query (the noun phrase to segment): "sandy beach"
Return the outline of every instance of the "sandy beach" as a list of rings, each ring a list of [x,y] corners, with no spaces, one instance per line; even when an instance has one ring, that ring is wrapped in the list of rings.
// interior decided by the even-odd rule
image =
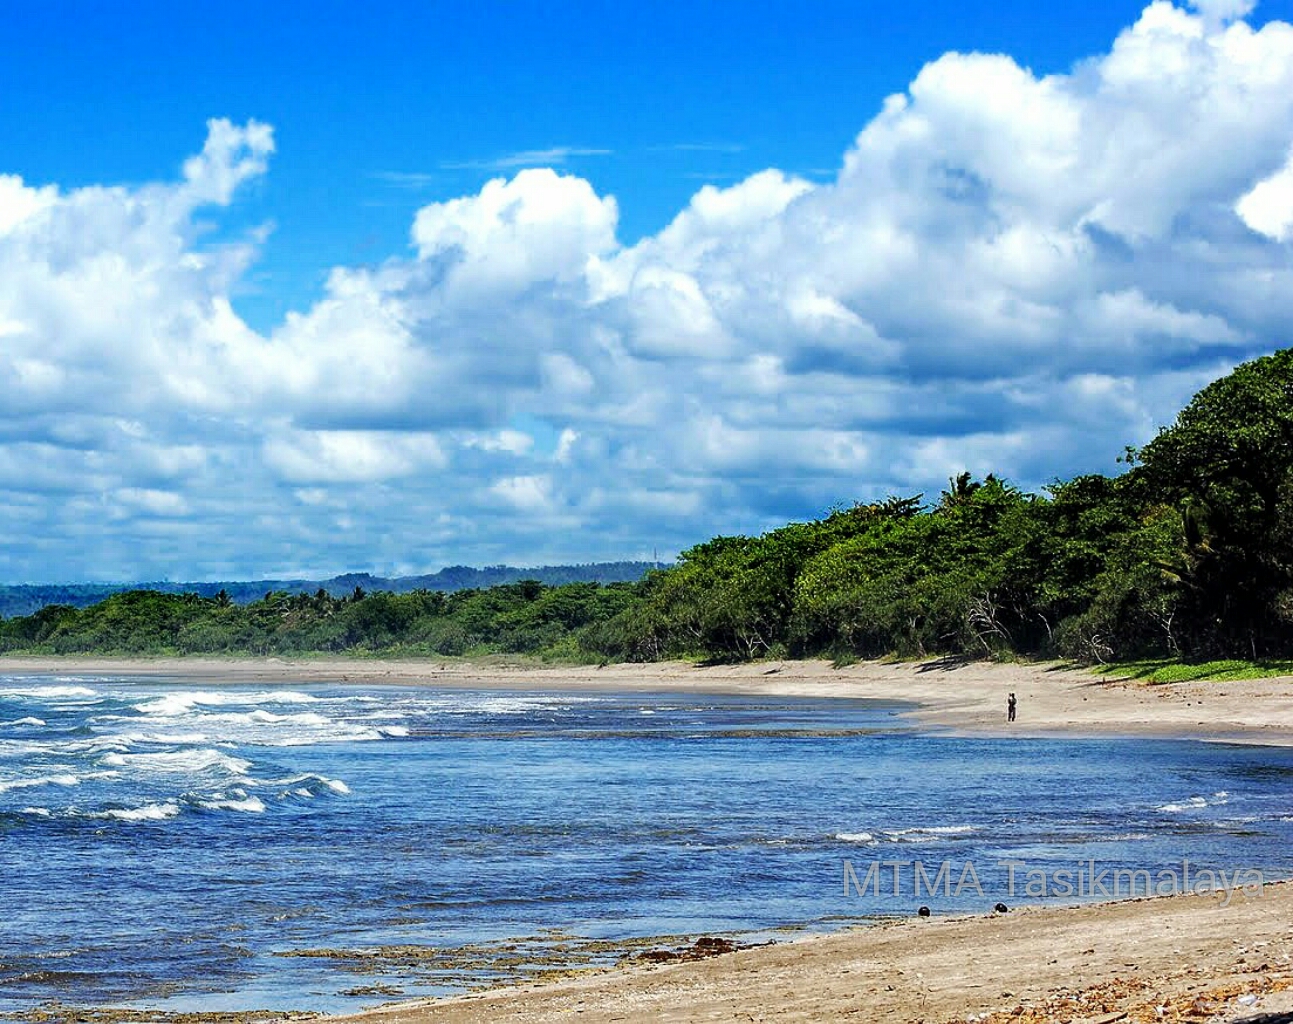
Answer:
[[[1245,1022],[1265,1024],[1293,1021],[1293,885],[1267,885],[1258,896],[1235,896],[1227,908],[1214,896],[1167,897],[1064,909],[1027,908],[1000,915],[903,921],[739,952],[699,962],[623,968],[550,984],[500,990],[420,1005],[412,1004],[344,1018],[356,1024],[465,1024],[469,1022],[588,1022],[829,1021],[1011,1024],[1149,1022]]]
[[[654,964],[635,962],[549,982],[378,1010],[346,1020],[383,1024],[482,1021],[581,1021],[838,1020],[922,1022],[1161,1021],[1293,1022],[1293,884],[1271,884],[1258,895],[1235,895],[1226,907],[1214,896],[1163,897],[1070,908],[1020,908],[1003,915],[905,920],[731,953],[695,962]],[[863,664],[837,669],[824,662],[780,662],[700,668],[684,664],[546,668],[431,661],[196,659],[3,659],[0,674],[43,673],[171,677],[206,686],[246,683],[264,685],[336,682],[468,688],[765,694],[907,701],[912,725],[968,735],[1082,735],[1171,736],[1261,744],[1293,745],[1293,679],[1154,685],[1112,680],[1060,666],[969,663]],[[1018,721],[1005,722],[1006,695],[1018,694]]]
[[[863,663],[836,669],[826,661],[784,661],[701,667],[679,662],[581,667],[542,667],[427,660],[188,658],[133,659],[0,657],[0,673],[58,673],[179,678],[209,686],[223,683],[300,684],[312,681],[491,689],[713,693],[897,700],[915,704],[909,715],[915,725],[970,735],[1113,735],[1175,737],[1282,745],[1293,745],[1293,676],[1228,683],[1194,682],[1155,685],[1107,679],[1082,670],[1051,664],[1001,664],[982,662]],[[1005,720],[1006,697],[1012,691],[1018,696],[1018,720],[1010,725]]]

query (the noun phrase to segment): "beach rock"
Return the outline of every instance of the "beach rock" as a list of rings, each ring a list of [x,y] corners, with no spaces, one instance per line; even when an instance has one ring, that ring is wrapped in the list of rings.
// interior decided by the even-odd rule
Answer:
[[[736,951],[739,947],[737,943],[721,937],[701,936],[692,945],[673,950],[649,950],[637,955],[637,959],[658,963],[694,961],[721,955]]]

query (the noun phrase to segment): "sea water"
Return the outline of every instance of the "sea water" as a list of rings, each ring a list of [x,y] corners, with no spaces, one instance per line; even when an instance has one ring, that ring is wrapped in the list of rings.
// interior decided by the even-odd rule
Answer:
[[[1074,902],[1103,892],[1027,894],[1006,889],[1013,861],[1020,891],[1025,870],[1135,869],[1260,872],[1268,879],[1293,876],[1293,749],[1142,739],[968,739],[923,732],[892,703],[776,697],[471,691],[361,685],[210,686],[156,680],[0,675],[0,859],[5,895],[0,921],[0,1011],[20,1012],[48,1003],[194,1009],[344,1010],[510,978],[551,967],[612,961],[653,935],[664,948],[709,933],[762,942],[915,911],[986,912],[999,900]],[[919,890],[916,862],[933,878],[947,864],[943,881]]]

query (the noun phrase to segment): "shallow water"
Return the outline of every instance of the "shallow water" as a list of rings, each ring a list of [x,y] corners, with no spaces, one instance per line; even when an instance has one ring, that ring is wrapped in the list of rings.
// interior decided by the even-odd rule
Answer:
[[[920,734],[887,703],[789,698],[473,692],[328,685],[197,688],[183,682],[0,675],[0,849],[8,899],[0,930],[0,1010],[21,1010],[41,1002],[195,1008],[351,1009],[395,996],[432,993],[533,968],[613,959],[613,948],[590,940],[713,933],[768,939],[784,926],[827,929],[860,918],[911,913],[919,902],[941,911],[987,910],[996,900],[1044,902],[1023,891],[1024,871],[1128,867],[1167,872],[1254,869],[1271,878],[1293,875],[1293,750],[1146,740],[975,740]],[[953,868],[936,893],[913,891],[917,859],[933,878],[944,860]],[[1009,892],[1006,860],[1024,861]],[[373,959],[355,951],[415,946]],[[1104,893],[1050,894],[1061,903]],[[278,954],[348,950],[347,957]]]

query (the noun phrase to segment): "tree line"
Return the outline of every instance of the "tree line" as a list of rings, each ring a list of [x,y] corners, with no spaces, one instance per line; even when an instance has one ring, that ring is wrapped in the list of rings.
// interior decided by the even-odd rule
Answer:
[[[625,582],[639,580],[654,564],[649,562],[623,561],[523,568],[501,565],[483,567],[449,566],[434,573],[416,576],[380,577],[365,573],[350,573],[321,580],[294,579],[184,583],[170,582],[112,584],[96,583],[0,585],[0,616],[24,616],[51,604],[65,604],[80,608],[94,604],[112,595],[131,590],[152,590],[174,594],[191,593],[210,598],[222,591],[238,604],[252,603],[269,591],[311,595],[321,588],[334,597],[346,596],[358,585],[368,592],[380,590],[401,593],[417,590],[450,591],[481,588],[532,579],[554,585],[576,582]]]
[[[963,473],[934,501],[917,494],[837,508],[815,521],[791,524],[758,536],[720,536],[683,552],[676,565],[632,583],[549,585],[532,580],[450,593],[431,591],[291,594],[277,591],[242,606],[227,596],[130,591],[82,609],[57,604],[0,622],[0,651],[42,653],[274,654],[337,653],[472,655],[500,652],[589,661],[695,658],[731,661],[773,656],[1059,656],[1087,663],[1154,657],[1263,659],[1293,655],[1293,349],[1249,362],[1203,390],[1144,448],[1123,453],[1127,469],[1117,476],[1085,475],[1030,494],[991,474],[981,481]]]

